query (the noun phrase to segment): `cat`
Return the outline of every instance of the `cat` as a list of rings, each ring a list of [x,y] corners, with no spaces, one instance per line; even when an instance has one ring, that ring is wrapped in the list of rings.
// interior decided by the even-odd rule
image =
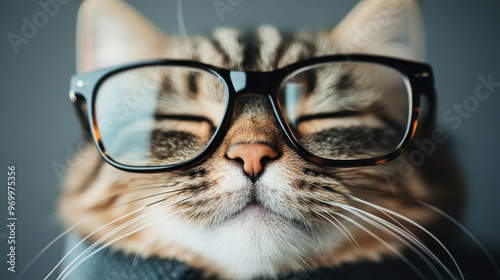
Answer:
[[[444,217],[427,204],[453,215],[459,213],[462,201],[461,183],[451,162],[451,157],[439,147],[419,166],[399,180],[392,180],[393,176],[401,176],[401,165],[413,149],[419,148],[412,146],[398,159],[374,166],[345,168],[324,166],[306,161],[289,145],[266,99],[256,94],[239,98],[228,132],[215,151],[205,160],[193,167],[174,171],[142,174],[118,170],[102,160],[93,143],[89,143],[75,160],[76,168],[67,175],[60,201],[59,212],[64,224],[90,243],[97,242],[101,246],[118,237],[124,237],[109,244],[113,249],[144,258],[156,257],[180,261],[202,272],[203,276],[231,279],[273,278],[292,273],[367,261],[376,262],[388,257],[402,258],[412,244],[445,238],[447,230],[439,226]],[[309,58],[334,54],[359,53],[388,56],[422,62],[424,55],[423,30],[418,0],[387,1],[379,0],[362,0],[334,29],[286,35],[271,26],[264,25],[251,32],[228,28],[218,28],[211,35],[186,37],[165,35],[127,4],[120,1],[87,0],[82,2],[78,17],[77,52],[78,73],[126,63],[161,58],[192,60],[228,69],[251,71],[269,71]],[[430,138],[432,126],[418,126],[416,138],[425,139]],[[260,204],[245,210],[241,205],[257,191]],[[254,148],[261,153],[256,160],[245,153]],[[235,144],[254,145],[241,151],[234,149]],[[123,233],[147,225],[129,236]],[[197,87],[204,87],[199,81],[194,81]],[[186,84],[190,81],[180,80],[174,82]]]

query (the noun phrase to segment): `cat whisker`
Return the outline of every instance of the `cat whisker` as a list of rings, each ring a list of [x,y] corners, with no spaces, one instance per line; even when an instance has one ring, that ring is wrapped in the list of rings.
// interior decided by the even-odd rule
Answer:
[[[378,211],[389,219],[395,224],[397,228],[403,230],[405,234],[407,234],[413,238],[414,239],[420,241],[416,235],[414,234],[406,227],[393,217],[384,211],[380,209],[377,209]]]
[[[68,257],[76,248],[93,235],[109,225],[140,211],[158,204],[166,200],[167,199],[162,199],[149,204],[133,211],[102,226],[91,233],[84,238],[73,247],[63,258],[56,266],[47,277]],[[134,218],[133,219],[114,229],[96,242],[88,248],[81,254],[72,262],[67,266],[69,267],[73,263],[83,254],[87,251],[93,248],[99,244],[105,239],[109,236],[134,222],[143,218],[149,215],[149,216],[154,214],[166,208],[161,208],[156,211],[147,213],[146,213]],[[175,205],[193,197],[188,197],[181,200],[171,204],[166,207],[167,209]],[[64,274],[64,270],[61,274]]]
[[[437,213],[451,222],[456,226],[472,240],[480,249],[486,256],[494,267],[496,271],[498,276],[500,277],[500,270],[493,258],[489,252],[479,240],[463,225],[455,219],[448,214],[441,210],[429,204],[419,200],[415,200],[415,202]]]
[[[45,278],[46,280],[60,265],[76,248],[78,246],[93,235],[101,230],[106,227],[118,221],[130,216],[155,204],[166,200],[162,199],[155,202],[149,204],[145,206],[139,208],[109,222],[90,233],[79,242],[68,252],[65,255],[56,265],[49,273]]]
[[[453,277],[453,275],[431,251],[419,240],[394,224],[368,212],[361,210],[357,208],[346,205],[341,206],[336,204],[336,206],[340,207],[345,210],[349,209],[349,212],[353,214],[367,223],[371,225],[389,235],[400,242],[412,251],[422,259],[428,266],[432,271],[437,278],[441,278],[439,273],[435,267],[427,258],[428,257],[436,261],[439,265],[445,269],[448,274]],[[427,255],[427,257],[422,254],[418,249],[419,249]],[[331,204],[327,202],[323,203]]]
[[[310,224],[304,217],[302,220],[301,218],[301,223],[304,224],[307,230],[312,236],[313,240],[314,240],[318,243],[319,249],[320,247],[323,253],[325,248],[322,244],[321,239],[315,228],[311,225],[308,226],[308,224]]]
[[[111,232],[102,237],[88,248],[87,248],[78,256],[62,271],[57,280],[64,280],[76,269],[87,260],[96,254],[103,250],[107,248],[118,241],[123,239],[140,231],[156,223],[156,221],[152,221],[144,225],[134,229],[135,228],[130,229],[126,232],[120,236],[110,241],[88,254],[87,253],[101,244],[105,240],[127,226],[138,221],[141,223],[145,222],[145,220],[152,218],[155,214],[159,213],[166,208],[160,208],[153,212],[147,213],[149,217],[145,218],[140,221],[135,218],[132,220],[127,222],[128,225],[125,224],[118,227]],[[175,215],[182,212],[184,212],[187,210],[180,210],[166,216],[169,217]],[[167,209],[175,205],[175,203],[168,206]],[[139,225],[134,225],[132,226],[136,227]],[[74,262],[79,261],[76,263]]]
[[[324,216],[324,215],[313,209],[312,210],[312,211],[329,222],[337,228],[358,252],[358,253],[362,254],[362,250],[360,245],[359,244],[352,235],[339,220],[327,211],[326,212],[324,208],[325,215],[326,214],[331,217],[334,221],[330,220],[329,218]]]
[[[156,189],[170,188],[171,187],[179,186],[179,182],[168,183],[168,184],[164,182],[154,182],[156,183],[151,183],[136,185],[132,187],[120,188],[119,190],[112,192],[109,193],[104,197],[100,200],[104,201],[107,199],[114,197],[121,194],[128,193],[134,191],[138,191]],[[180,188],[175,190],[171,190],[171,192],[180,192],[186,189],[184,188]],[[167,193],[170,192],[169,190]]]
[[[386,212],[381,209],[376,208],[377,211],[385,216],[396,224],[397,224],[399,228],[404,230],[406,234],[408,234],[412,236],[416,239],[418,239],[415,235],[402,224],[393,217]],[[349,195],[346,194],[346,197],[350,198]],[[387,192],[381,191],[383,193],[387,194]],[[403,196],[402,194],[401,196]],[[409,196],[408,198],[410,198]]]
[[[423,256],[421,254],[414,246],[421,249],[426,255],[433,259],[449,274],[453,277],[453,275],[445,265],[414,235],[409,230],[396,220],[384,210],[390,210],[374,204],[370,205],[369,206],[375,209],[396,223],[396,225],[373,214],[351,206],[342,203],[330,201],[324,201],[320,199],[314,198],[320,202],[339,207],[360,218],[366,222],[380,229],[398,240],[418,255],[428,265],[430,264],[427,259]],[[439,243],[441,247],[445,247],[437,240],[438,239],[427,230],[422,229],[421,225],[417,226]],[[349,199],[354,200],[355,196],[337,191],[334,192],[340,194]],[[461,271],[453,258],[446,248],[444,248],[445,250],[453,261],[461,276]],[[410,221],[415,225],[416,223],[408,218],[400,215],[403,220]],[[428,266],[436,273],[433,265]],[[321,186],[313,185],[314,186],[323,189]],[[407,240],[414,245],[408,244]],[[325,191],[334,191],[329,189]],[[399,234],[399,236],[395,236],[395,234]],[[401,240],[402,236],[405,240]]]
[[[185,190],[183,189],[177,189],[175,190],[170,190],[156,193],[146,196],[139,198],[141,199],[133,200],[126,203],[128,204],[142,200],[154,197],[159,195],[172,193],[181,192]],[[128,191],[123,191],[126,192]],[[157,188],[156,186],[155,188]],[[159,188],[161,188],[160,186]],[[103,200],[105,200],[104,198]]]
[[[165,228],[165,229],[158,232],[157,233],[155,238],[151,237],[151,242],[147,243],[144,244],[145,249],[141,251],[143,251],[152,244],[154,244],[157,240],[158,238],[162,236],[165,231],[169,229],[167,228]],[[182,233],[185,228],[194,217],[196,214],[184,225],[185,226],[181,229],[180,233],[181,231],[180,235],[182,235]],[[136,261],[140,256],[140,252],[137,252],[133,262],[132,267],[136,262]],[[196,196],[197,195],[193,195],[189,197],[178,202],[177,203],[190,199]],[[187,212],[185,211],[177,211],[176,214],[183,212],[182,213]],[[168,215],[168,217],[172,216],[173,215]]]
[[[391,197],[415,203],[432,211],[443,217],[447,220],[451,222],[461,231],[473,241],[483,253],[489,261],[496,271],[497,274],[500,278],[500,269],[493,258],[489,252],[481,242],[462,224],[454,218],[445,212],[423,201],[407,195],[401,193],[395,192],[390,192],[378,189],[371,188],[358,185],[348,185],[349,188],[354,188],[366,191],[371,192],[371,194],[376,193],[380,195],[391,196]],[[388,213],[382,212],[383,213],[387,214]]]
[[[138,222],[143,222],[155,214],[159,213],[163,209],[158,209],[158,210],[140,215],[115,228],[92,244],[81,253],[72,261],[66,267],[61,273],[57,279],[61,279],[61,277],[65,278],[67,276],[63,276],[73,264],[77,261],[88,252],[96,247],[101,244],[105,240],[111,236],[125,228]],[[81,243],[79,242],[76,246],[71,249],[69,253],[78,247]],[[76,267],[80,264],[78,264],[74,267]]]
[[[199,212],[198,212],[194,214],[184,225],[181,229],[180,231],[180,235],[182,235],[182,234],[188,225],[196,216],[196,214],[197,216]],[[191,196],[194,197],[194,196],[195,195]]]
[[[363,176],[353,176],[347,177],[349,176],[336,177],[339,178],[342,180],[364,180],[368,178],[364,173]],[[373,178],[377,178],[379,177],[375,177]],[[372,179],[371,177],[370,179]]]
[[[21,278],[38,259],[52,246],[59,240],[64,237],[76,228],[92,218],[106,211],[119,207],[123,206],[146,199],[150,198],[157,195],[172,193],[183,191],[182,190],[171,190],[159,193],[151,196],[143,197],[118,204],[109,206],[108,208],[97,211],[86,217],[80,221],[70,227],[60,234],[55,238],[48,244],[34,257],[29,261],[27,265],[23,268],[15,279],[17,280]],[[142,209],[138,209],[139,212]],[[110,222],[111,225],[114,222]]]
[[[500,276],[500,270],[498,266],[489,252],[479,240],[462,224],[454,218],[445,212],[423,201],[410,196],[395,192],[387,192],[382,190],[376,189],[360,186],[348,186],[383,195],[390,196],[394,198],[405,200],[422,206],[438,214],[454,224],[457,228],[469,237],[487,257],[499,276]]]
[[[279,232],[275,232],[275,234],[289,246],[294,254],[311,270],[314,271],[316,270],[304,260],[300,255],[297,248],[287,240],[288,239]]]
[[[377,188],[368,187],[364,185],[358,185],[342,181],[342,185],[348,188],[349,189],[354,189],[372,192],[374,192],[385,195],[389,195],[399,199],[404,199],[410,201],[416,202],[418,200],[411,196],[392,190],[384,190]],[[329,189],[320,186],[315,184],[310,185],[328,192],[333,192],[343,196],[347,196],[347,194],[337,190]],[[368,179],[381,179],[379,178],[373,177]],[[365,179],[368,178],[367,176]]]
[[[371,184],[376,184],[374,183],[379,182],[378,186],[385,185],[386,185],[386,182],[379,176],[373,175],[373,176],[366,174],[365,173],[364,177],[340,177],[338,178],[342,183],[344,186],[350,189],[355,189],[372,190],[387,193],[398,193],[398,191],[392,186],[389,187],[385,189],[375,188],[361,184],[357,184],[353,181],[358,180],[364,180],[362,181],[370,180]]]
[[[387,248],[406,264],[418,277],[422,279],[426,279],[421,270],[420,270],[414,265],[403,255],[397,249],[382,238],[371,231],[350,217],[336,211],[335,215],[337,215],[345,220],[350,222],[355,226],[362,230],[374,238],[382,244]],[[351,210],[342,208],[349,213],[356,215],[356,214],[351,212]],[[340,203],[337,204],[340,204],[335,206],[337,206],[344,205]]]
[[[396,212],[386,208],[364,200],[359,198],[352,195],[346,195],[352,200],[361,203],[383,212],[387,213],[403,220],[423,231],[426,235],[433,239],[446,253],[450,259],[453,263],[459,274],[461,279],[464,279],[464,277],[457,262],[446,246],[433,234],[428,230],[426,228],[405,216]],[[444,268],[449,271],[447,268],[443,267]]]
[[[352,189],[362,190],[371,191],[377,192],[385,194],[390,194],[388,195],[394,194],[402,196],[402,197],[405,196],[410,199],[413,198],[404,194],[400,193],[393,189],[389,190],[380,189],[369,187],[363,185],[359,185],[351,184],[344,182],[342,182],[347,188]]]

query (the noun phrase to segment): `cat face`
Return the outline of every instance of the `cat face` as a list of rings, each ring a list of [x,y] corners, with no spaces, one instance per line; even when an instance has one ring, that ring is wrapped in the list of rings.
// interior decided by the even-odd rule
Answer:
[[[270,276],[366,258],[377,259],[404,245],[387,232],[392,226],[384,226],[380,219],[388,218],[381,209],[400,213],[391,217],[408,228],[418,228],[411,220],[419,224],[432,224],[437,215],[417,204],[397,199],[387,194],[403,195],[418,200],[432,197],[440,205],[449,203],[441,191],[425,181],[419,170],[394,187],[386,178],[397,171],[397,164],[391,163],[375,167],[353,168],[326,167],[306,161],[289,145],[268,99],[259,94],[247,94],[237,98],[227,133],[211,155],[194,167],[171,172],[147,174],[129,173],[115,169],[102,161],[92,145],[86,148],[80,161],[82,173],[69,174],[61,201],[61,214],[68,225],[76,224],[89,215],[99,212],[78,227],[79,233],[104,246],[109,236],[120,237],[109,245],[115,248],[145,256],[153,255],[177,259],[219,276],[243,278]],[[420,22],[416,1],[400,1],[399,12],[392,15],[393,22],[362,47],[348,31],[374,23],[375,15],[391,11],[386,1],[363,1],[333,31],[310,34],[283,35],[271,26],[263,26],[251,31],[221,28],[209,36],[184,38],[163,35],[127,6],[119,1],[87,1],[83,3],[79,18],[79,71],[86,71],[132,61],[154,58],[189,59],[229,69],[251,71],[270,71],[312,57],[345,52],[361,52],[394,56],[417,60],[422,58]],[[388,76],[365,69],[358,71],[338,67],[317,69],[312,77],[297,75],[292,82],[301,84],[309,90],[299,101],[293,113],[296,118],[320,114],[327,108],[336,107],[336,111],[376,109],[373,114],[359,116],[355,114],[332,122],[317,118],[303,118],[296,127],[302,145],[308,150],[326,157],[353,157],[392,145],[375,140],[396,138],[404,120],[394,116],[393,110],[406,101],[396,98],[380,98],[378,93],[391,81]],[[224,107],[223,85],[205,73],[197,74],[181,70],[167,73],[156,71],[151,78],[163,89],[153,97],[156,115],[148,145],[151,162],[182,161],[199,153],[207,144],[223,117]],[[336,133],[338,142],[348,138],[348,147],[333,149],[323,146],[321,138]],[[186,111],[193,112],[190,119],[173,119],[160,117]],[[373,137],[372,147],[358,147],[356,140]],[[124,86],[134,77],[122,77],[116,84]],[[124,122],[132,131],[144,124]],[[393,126],[385,126],[381,116],[392,119]],[[133,149],[127,147],[123,150],[132,151],[123,158],[133,157]],[[97,108],[99,114],[106,115],[110,110]],[[135,140],[121,141],[132,148]],[[407,240],[412,239],[408,233],[399,233]],[[182,92],[180,98],[168,92]],[[370,73],[365,80],[356,77]],[[339,98],[343,94],[352,98]]]

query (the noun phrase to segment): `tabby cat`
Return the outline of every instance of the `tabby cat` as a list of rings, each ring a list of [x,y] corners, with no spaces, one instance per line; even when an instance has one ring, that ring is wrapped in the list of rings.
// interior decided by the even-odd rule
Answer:
[[[227,84],[215,71],[232,70],[230,78],[237,92],[244,75],[281,69],[312,58],[346,53],[386,56],[413,61],[423,61],[424,45],[420,11],[417,0],[363,0],[332,30],[283,34],[272,26],[261,26],[252,31],[223,28],[216,29],[210,36],[169,36],[162,33],[130,7],[121,1],[87,0],[82,3],[78,18],[78,72],[83,73],[123,64],[161,58],[194,61],[196,68],[159,65],[143,71],[137,68],[121,72],[99,84],[99,90],[117,93],[94,97],[94,127],[85,124],[85,129],[93,132],[103,155],[111,164],[104,161],[93,143],[89,143],[76,160],[74,171],[67,176],[60,202],[60,213],[65,224],[87,242],[142,258],[155,257],[178,260],[202,272],[203,276],[232,279],[272,278],[295,272],[305,272],[364,261],[373,262],[392,257],[407,260],[405,255],[412,252],[443,269],[427,248],[444,251],[439,242],[447,231],[439,226],[443,217],[434,208],[452,214],[458,212],[461,196],[460,183],[449,166],[450,158],[437,147],[424,161],[402,173],[411,163],[410,152],[419,148],[411,145],[397,158],[362,163],[361,159],[382,156],[398,149],[403,138],[413,133],[409,122],[411,98],[398,93],[409,90],[408,81],[394,70],[368,63],[351,63],[346,59],[330,64],[320,63],[301,72],[291,72],[275,90],[278,94],[273,101],[265,96],[268,92],[236,95],[233,101],[224,100]],[[142,167],[171,166],[170,170],[146,173],[123,171],[128,166]],[[421,122],[416,133],[416,139],[431,139],[431,122]],[[136,84],[156,91],[135,96],[126,90]],[[178,166],[204,152],[208,145],[211,150],[193,164]],[[77,87],[93,86],[82,80],[77,80]],[[443,275],[455,274],[457,270],[444,268]],[[256,88],[267,90],[265,78]],[[153,112],[149,119],[140,114],[147,110]],[[226,102],[231,106],[231,116],[227,116]],[[197,63],[211,66],[210,70],[200,68]]]

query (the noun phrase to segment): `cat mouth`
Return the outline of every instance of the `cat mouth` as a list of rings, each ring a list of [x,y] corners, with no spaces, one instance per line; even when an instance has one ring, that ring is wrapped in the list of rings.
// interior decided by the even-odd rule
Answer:
[[[241,209],[237,214],[245,212],[262,212],[274,213],[268,210],[260,204],[258,203],[249,203]]]
[[[282,217],[280,215],[268,207],[263,204],[258,198],[256,193],[252,191],[250,198],[246,204],[246,205],[241,208],[236,214],[246,211],[262,211],[263,213],[267,213]]]
[[[257,217],[265,215],[273,215],[280,216],[279,214],[265,206],[257,197],[256,193],[252,193],[246,203],[241,208],[236,211],[229,217],[228,218],[230,219],[238,216],[245,215],[249,215],[253,217]]]
[[[253,190],[248,201],[236,214],[240,213],[246,210],[247,209],[253,209],[255,210],[260,209],[264,211],[272,212],[272,211],[266,208],[259,200],[256,194]]]
[[[286,223],[293,224],[297,228],[304,228],[304,223],[297,219],[294,219],[289,216],[284,215],[272,207],[273,203],[266,203],[266,201],[262,201],[261,199],[255,191],[252,191],[249,195],[244,203],[240,204],[240,206],[232,211],[233,212],[227,214],[225,218],[222,219],[222,221],[228,222],[236,220],[252,223],[258,221],[258,220],[262,221],[271,219],[272,220],[278,220]]]
[[[270,213],[274,213],[274,212],[268,209],[259,201],[255,195],[252,195],[251,199],[248,201],[246,205],[241,208],[242,209],[235,214],[238,214],[249,210],[252,211],[265,211]]]
[[[253,218],[262,218],[272,216],[280,220],[289,222],[298,225],[302,224],[297,220],[291,219],[288,217],[286,217],[278,212],[273,210],[266,206],[256,198],[252,198],[252,199],[248,201],[246,205],[228,218],[230,219],[239,216],[247,216]]]
[[[290,219],[290,217],[286,217],[278,212],[272,210],[257,201],[253,201],[248,203],[242,208],[228,219],[229,220],[236,218],[241,218],[245,219],[249,223],[255,223],[256,221],[277,220],[291,225],[295,228],[303,231],[307,231],[307,228],[304,223],[299,220],[294,219]]]

